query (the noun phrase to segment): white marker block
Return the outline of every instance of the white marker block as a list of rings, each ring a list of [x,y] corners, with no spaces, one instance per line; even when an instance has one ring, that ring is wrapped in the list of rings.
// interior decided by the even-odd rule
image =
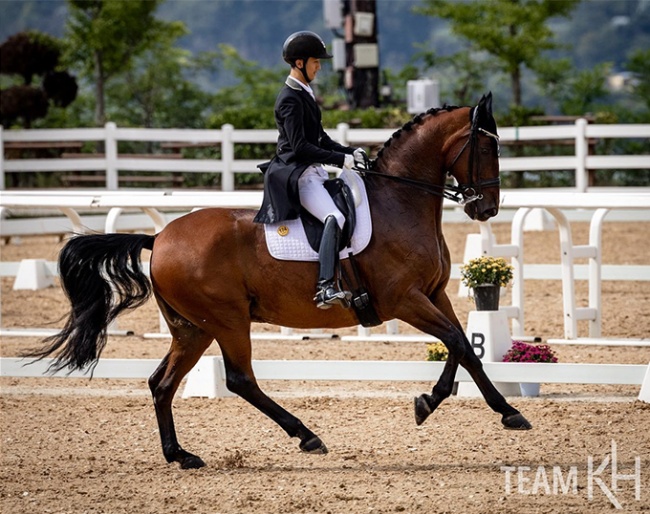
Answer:
[[[505,311],[470,311],[468,319],[468,324],[466,333],[470,343],[476,354],[482,362],[502,362],[503,357],[510,348],[512,341],[508,325],[508,319]],[[474,382],[459,382],[458,397],[478,397],[482,395]],[[521,396],[519,383],[493,382],[496,388],[505,396]]]
[[[46,288],[54,285],[53,277],[44,259],[23,259],[20,263],[19,267],[13,287],[13,290],[37,290]]]

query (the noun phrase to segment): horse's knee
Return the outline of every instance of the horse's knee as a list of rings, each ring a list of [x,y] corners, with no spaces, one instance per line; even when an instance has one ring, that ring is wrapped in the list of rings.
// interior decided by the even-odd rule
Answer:
[[[228,371],[226,378],[226,386],[228,390],[243,397],[246,397],[248,393],[257,388],[257,384],[253,377],[249,376],[248,374],[236,371]]]
[[[450,355],[453,355],[457,361],[461,362],[468,352],[467,351],[468,347],[468,343],[466,338],[463,333],[459,330],[457,330],[444,340]]]

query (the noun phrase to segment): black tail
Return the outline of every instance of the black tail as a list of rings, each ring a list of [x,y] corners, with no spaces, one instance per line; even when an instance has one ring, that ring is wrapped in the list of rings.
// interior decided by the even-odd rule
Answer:
[[[108,326],[122,311],[139,307],[150,297],[152,290],[151,282],[141,269],[140,256],[142,249],[153,249],[154,236],[139,234],[97,234],[76,236],[69,240],[60,253],[58,263],[61,284],[71,304],[71,310],[63,330],[59,333],[44,340],[46,346],[42,349],[30,352],[25,356],[40,359],[59,351],[49,371],[55,372],[67,368],[74,370],[96,365],[100,355],[106,344]]]

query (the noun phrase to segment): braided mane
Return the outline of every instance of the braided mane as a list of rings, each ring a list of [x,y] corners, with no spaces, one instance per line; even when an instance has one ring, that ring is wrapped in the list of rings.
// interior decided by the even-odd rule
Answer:
[[[422,124],[427,116],[434,116],[443,111],[448,112],[460,108],[457,106],[451,106],[446,104],[441,107],[428,109],[425,113],[421,113],[413,117],[413,119],[404,124],[402,127],[392,134],[390,138],[385,142],[383,146],[379,151],[373,164],[377,159],[381,158],[384,151],[387,148],[392,144],[393,140],[400,138],[403,132],[409,132],[417,126]]]

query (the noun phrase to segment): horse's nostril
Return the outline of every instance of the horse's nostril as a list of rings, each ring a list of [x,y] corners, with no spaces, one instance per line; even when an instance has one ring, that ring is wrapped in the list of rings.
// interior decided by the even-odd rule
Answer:
[[[482,211],[478,214],[478,219],[481,221],[485,221],[493,217],[498,213],[498,209],[496,208],[492,208],[490,209],[486,209]]]

